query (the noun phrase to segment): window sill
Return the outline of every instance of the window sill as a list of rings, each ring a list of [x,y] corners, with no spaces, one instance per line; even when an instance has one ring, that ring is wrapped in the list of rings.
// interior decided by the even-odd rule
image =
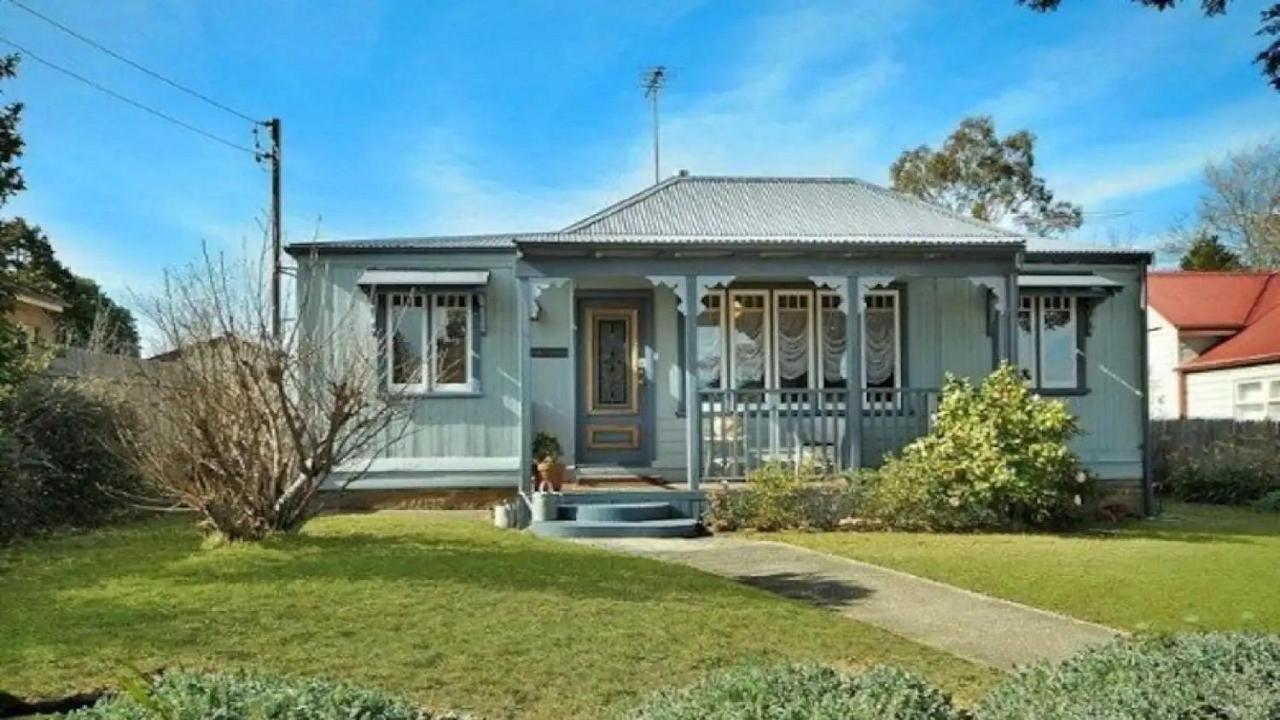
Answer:
[[[412,400],[421,399],[472,399],[484,397],[483,392],[476,390],[442,391],[438,390],[425,390],[423,391],[384,391],[385,395],[394,399],[408,399]]]
[[[1041,389],[1031,388],[1032,392],[1038,395],[1046,397],[1081,397],[1090,394],[1090,388],[1043,388]]]

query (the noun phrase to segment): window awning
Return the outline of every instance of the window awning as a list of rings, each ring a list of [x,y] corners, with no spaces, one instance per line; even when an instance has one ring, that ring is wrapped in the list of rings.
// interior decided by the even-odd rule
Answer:
[[[481,287],[487,285],[490,272],[482,270],[451,271],[384,270],[365,270],[357,281],[359,286],[436,286],[459,287]]]
[[[1040,289],[1047,290],[1098,291],[1115,292],[1123,287],[1122,283],[1094,274],[1075,274],[1071,275],[1019,275],[1018,280],[1019,289],[1034,290]]]

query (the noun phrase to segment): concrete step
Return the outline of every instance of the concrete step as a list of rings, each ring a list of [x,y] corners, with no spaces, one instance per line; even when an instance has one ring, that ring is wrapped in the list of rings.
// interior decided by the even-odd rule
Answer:
[[[673,514],[673,508],[668,502],[645,502],[641,503],[612,503],[570,504],[559,506],[559,519],[568,520],[603,522],[630,522],[669,519]]]
[[[569,538],[670,538],[696,537],[700,531],[700,524],[696,519],[676,518],[638,521],[589,521],[579,520],[535,521],[530,526],[530,530],[536,535],[546,537]]]

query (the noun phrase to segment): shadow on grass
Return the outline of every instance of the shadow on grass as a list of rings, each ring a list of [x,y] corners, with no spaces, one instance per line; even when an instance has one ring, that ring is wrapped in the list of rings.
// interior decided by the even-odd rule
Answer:
[[[789,598],[806,601],[824,608],[837,608],[844,607],[855,601],[868,597],[874,592],[867,588],[829,577],[813,573],[783,573],[738,577],[741,583]]]
[[[1193,505],[1169,502],[1160,514],[1150,518],[1134,519],[1115,523],[1094,525],[1079,533],[1064,533],[1063,537],[1086,537],[1111,540],[1146,540],[1214,544],[1256,544],[1259,539],[1280,539],[1280,515],[1255,512],[1247,508],[1227,506]]]

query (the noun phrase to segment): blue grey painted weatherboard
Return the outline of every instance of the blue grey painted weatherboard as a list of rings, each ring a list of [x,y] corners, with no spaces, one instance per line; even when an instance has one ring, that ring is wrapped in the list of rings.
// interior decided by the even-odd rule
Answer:
[[[684,480],[687,456],[676,293],[668,286],[652,287],[645,275],[732,275],[755,280],[802,281],[812,276],[890,276],[899,279],[905,310],[904,345],[907,387],[939,387],[946,372],[979,379],[992,369],[997,349],[988,325],[985,291],[966,277],[1008,275],[1017,268],[1018,254],[1000,248],[965,257],[804,255],[769,257],[756,252],[733,257],[564,257],[476,251],[363,252],[298,255],[298,285],[309,299],[298,313],[303,326],[324,328],[342,311],[363,313],[368,322],[351,342],[373,342],[372,308],[355,281],[366,269],[487,270],[491,276],[486,291],[487,332],[478,341],[480,392],[468,396],[408,398],[413,405],[411,428],[385,452],[385,459],[436,459],[444,464],[397,469],[386,465],[352,487],[442,487],[517,486],[522,440],[521,374],[528,371],[530,432],[548,431],[560,438],[570,462],[574,456],[574,410],[577,397],[575,296],[617,290],[652,290],[654,391],[653,472],[674,481]],[[1084,435],[1074,444],[1090,468],[1106,479],[1137,480],[1143,472],[1141,309],[1141,257],[1134,264],[1080,262],[1037,263],[1034,255],[1024,265],[1037,271],[1093,273],[1120,284],[1119,291],[1096,306],[1085,348],[1087,393],[1064,398],[1081,419]],[[536,322],[518,312],[518,277],[566,279],[540,292]],[[524,359],[519,356],[521,324],[528,324],[527,347],[565,349]],[[507,458],[510,464],[500,469],[475,464],[481,458]]]

